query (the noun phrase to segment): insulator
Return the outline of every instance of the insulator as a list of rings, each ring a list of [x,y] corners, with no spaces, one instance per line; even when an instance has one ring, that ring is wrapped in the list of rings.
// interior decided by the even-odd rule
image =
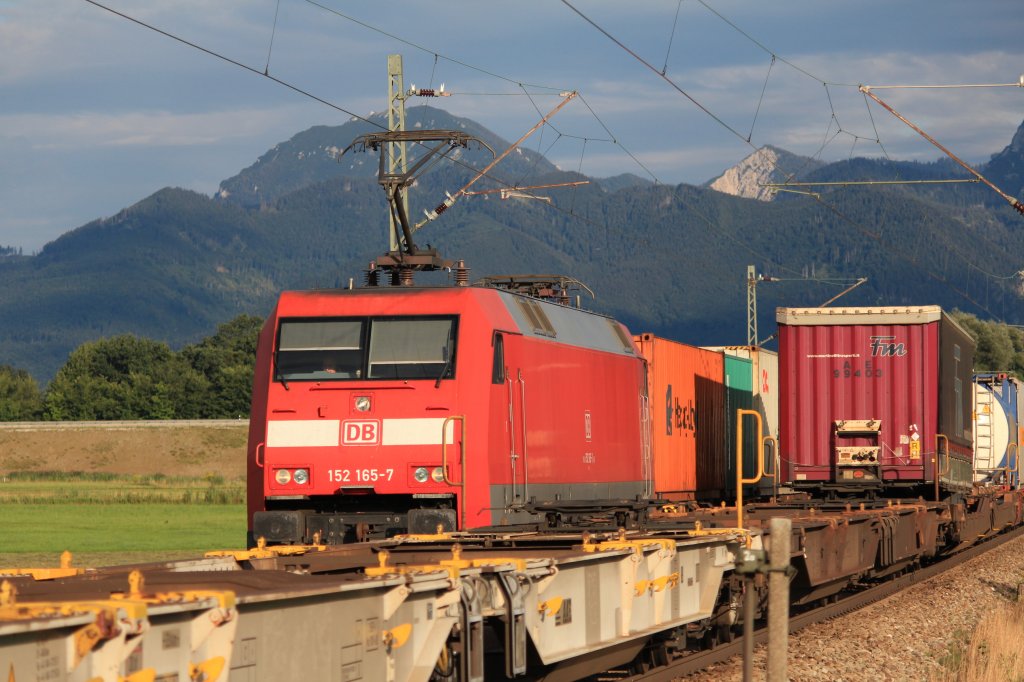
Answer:
[[[443,204],[439,204],[435,210],[435,214],[439,215],[446,211],[448,207],[446,204],[442,203]],[[1019,210],[1019,206],[1018,204],[1018,208]]]
[[[455,265],[455,282],[456,286],[468,286],[469,274],[469,268],[466,267],[464,260],[458,260]]]
[[[398,271],[399,282],[400,286],[411,287],[414,283],[414,274],[413,270],[404,268]]]
[[[375,287],[379,285],[378,276],[379,272],[377,269],[375,262],[371,262],[368,268],[365,272],[365,285],[368,287]]]
[[[397,270],[392,270],[391,275],[391,283],[390,281],[391,286],[399,286],[401,279],[401,275],[400,273],[405,271]]]
[[[435,89],[421,89],[416,93],[422,97],[435,97]]]
[[[1014,201],[1012,202],[1011,202],[1013,206],[1017,211],[1023,215],[1024,215],[1024,203],[1022,203],[1018,201]]]

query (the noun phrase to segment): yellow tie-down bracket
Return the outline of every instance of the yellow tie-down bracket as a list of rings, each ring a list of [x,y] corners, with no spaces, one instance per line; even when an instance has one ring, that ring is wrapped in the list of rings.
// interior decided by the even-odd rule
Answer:
[[[138,634],[144,631],[148,624],[148,610],[146,604],[138,601],[101,600],[89,601],[17,602],[17,589],[8,581],[4,580],[0,585],[0,620],[14,621],[73,616],[92,615],[94,620],[78,629],[70,635],[71,645],[71,669],[76,668],[93,650],[99,642],[118,638],[127,629],[129,634]]]
[[[678,587],[680,580],[680,575],[677,571],[673,573],[649,580],[641,580],[637,581],[634,587],[635,591],[635,596],[639,597],[649,591],[652,593],[663,591],[667,587],[673,588]]]
[[[204,557],[208,558],[227,557],[232,557],[238,562],[254,559],[264,559],[287,556],[294,556],[327,550],[327,546],[320,543],[320,535],[318,531],[314,536],[314,544],[308,545],[280,545],[268,546],[264,537],[258,537],[256,548],[245,550],[215,550],[204,553]]]
[[[129,589],[125,592],[114,592],[108,600],[49,602],[17,602],[15,587],[8,581],[0,582],[0,620],[23,620],[93,614],[94,621],[81,627],[70,635],[72,657],[70,662],[72,671],[93,652],[111,652],[109,646],[96,649],[100,642],[143,633],[149,628],[148,612],[150,606],[201,601],[212,599],[218,603],[217,617],[206,621],[207,626],[214,629],[235,618],[235,594],[230,591],[198,590],[144,594],[144,576],[137,570],[129,574]],[[189,664],[193,679],[217,680],[227,660],[224,656],[215,656],[203,662]],[[143,682],[155,679],[155,671],[148,667],[122,679],[128,682]],[[131,652],[132,647],[124,650],[124,656]]]
[[[491,557],[475,559],[461,559],[461,546],[457,543],[451,547],[452,559],[442,560],[435,564],[401,565],[389,565],[390,553],[386,550],[381,550],[378,555],[379,565],[365,568],[365,574],[369,577],[379,577],[389,575],[403,575],[420,573],[447,572],[450,579],[454,581],[458,580],[462,570],[473,568],[495,567],[509,565],[513,566],[515,570],[521,572],[526,570],[527,559],[519,557]]]
[[[417,533],[397,534],[393,539],[400,542],[404,541],[417,542],[437,542],[448,541],[453,538],[453,533],[444,531],[443,525],[437,524],[435,533]]]
[[[158,605],[196,602],[206,600],[214,600],[219,608],[223,610],[230,610],[235,608],[236,602],[236,596],[234,592],[229,590],[192,590],[144,593],[145,580],[143,574],[139,570],[134,570],[128,575],[129,587],[128,592],[115,592],[111,594],[111,600],[120,603],[124,602],[128,603],[139,602],[150,605]],[[230,615],[224,617],[229,620]]]
[[[60,568],[0,568],[0,576],[29,576],[35,581],[51,580],[76,576],[85,573],[86,569],[82,568],[72,567],[72,554],[68,551],[64,551],[60,557]]]
[[[671,538],[646,538],[628,539],[624,530],[620,530],[617,539],[598,542],[594,542],[589,533],[584,533],[582,547],[583,551],[590,553],[603,551],[628,550],[638,555],[650,549],[657,548],[664,553],[671,554],[676,552],[676,540]]]
[[[734,536],[743,541],[746,546],[750,547],[752,543],[752,534],[749,529],[732,527],[724,528],[704,528],[700,520],[694,522],[694,529],[685,531],[688,536],[695,537]]]

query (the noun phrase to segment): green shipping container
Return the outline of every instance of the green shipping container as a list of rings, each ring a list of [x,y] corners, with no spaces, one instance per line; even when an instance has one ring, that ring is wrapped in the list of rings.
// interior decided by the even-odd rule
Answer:
[[[730,491],[730,497],[735,496],[737,409],[752,410],[754,405],[753,388],[752,363],[750,359],[726,355],[724,366],[726,393],[726,419],[728,426],[726,437],[726,452],[728,479],[727,487]],[[756,450],[760,435],[756,430],[753,418],[746,416],[744,424],[743,453],[743,474],[745,478],[753,478],[757,471]]]

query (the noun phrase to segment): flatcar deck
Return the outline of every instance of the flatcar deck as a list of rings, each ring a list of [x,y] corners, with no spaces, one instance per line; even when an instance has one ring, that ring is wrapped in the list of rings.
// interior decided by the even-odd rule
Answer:
[[[712,617],[723,580],[744,540],[739,532],[659,537],[638,533],[596,538],[553,536],[530,548],[493,547],[511,542],[509,538],[469,536],[371,544],[279,555],[268,549],[254,555],[95,570],[78,576],[51,580],[8,577],[0,610],[0,655],[14,680],[192,680],[202,670],[208,679],[255,680],[309,679],[374,680],[428,680],[436,671],[458,673],[459,679],[481,680],[494,657],[485,657],[485,625],[505,640],[497,648],[500,666],[510,675],[526,673],[529,650],[550,679],[574,679],[631,659],[654,633]]]

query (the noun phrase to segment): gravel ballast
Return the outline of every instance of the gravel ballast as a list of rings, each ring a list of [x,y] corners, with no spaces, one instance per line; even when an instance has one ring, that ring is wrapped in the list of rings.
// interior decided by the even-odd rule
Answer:
[[[946,572],[851,614],[806,628],[789,638],[789,680],[838,682],[925,681],[942,678],[944,658],[962,650],[980,619],[987,613],[1016,600],[1018,583],[1024,582],[1024,538],[1018,538]],[[688,682],[714,682],[742,679],[742,659],[737,657],[682,679]],[[754,657],[754,680],[764,680],[767,654],[766,647],[757,647]]]

